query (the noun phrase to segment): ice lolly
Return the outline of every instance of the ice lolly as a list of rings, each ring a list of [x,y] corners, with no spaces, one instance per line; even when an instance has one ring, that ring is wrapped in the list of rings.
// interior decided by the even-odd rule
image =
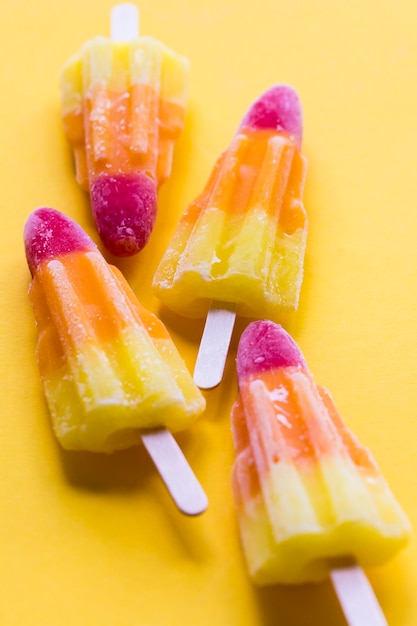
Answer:
[[[328,391],[316,384],[298,347],[288,333],[278,324],[264,320],[250,323],[240,338],[237,356],[239,396],[232,410],[232,429],[236,455],[232,476],[232,485],[243,547],[251,577],[258,584],[295,584],[321,580],[338,572],[345,562],[354,562],[356,567],[379,565],[385,562],[407,543],[410,530],[409,522],[395,499],[370,453],[345,426]],[[363,620],[359,623],[368,625],[375,622]]]
[[[195,384],[165,327],[157,317],[142,307],[119,270],[108,264],[92,240],[76,223],[54,209],[40,207],[30,215],[25,226],[24,239],[27,260],[32,276],[29,294],[38,329],[37,360],[56,436],[64,449],[109,452],[135,445],[142,439],[159,467],[150,449],[163,444],[168,447],[166,454],[170,454],[170,435],[166,429],[173,432],[187,428],[205,409],[205,401]],[[176,441],[171,437],[173,450]]]
[[[156,39],[138,34],[138,16],[136,7],[127,3],[115,6],[111,19],[111,38],[97,37],[85,43],[79,52],[69,59],[62,70],[60,82],[64,130],[74,153],[77,181],[90,195],[91,204],[98,231],[106,248],[115,255],[128,256],[137,253],[147,243],[155,222],[157,207],[157,189],[171,174],[174,145],[184,125],[188,85],[189,64],[187,60],[166,47]]]
[[[236,313],[243,316],[259,318],[265,317],[281,322],[297,309],[302,279],[307,227],[307,216],[302,200],[306,169],[306,158],[300,154],[302,134],[302,113],[299,98],[294,89],[286,85],[275,85],[254,102],[243,119],[229,147],[218,159],[204,191],[185,211],[155,274],[153,284],[156,295],[170,308],[181,315],[197,318],[208,314],[194,376],[200,387],[211,388],[220,382]],[[213,327],[224,330],[221,341]]]

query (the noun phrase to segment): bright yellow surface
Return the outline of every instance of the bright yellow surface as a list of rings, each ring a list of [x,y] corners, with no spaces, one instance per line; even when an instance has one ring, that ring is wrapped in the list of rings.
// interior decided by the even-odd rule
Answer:
[[[160,314],[192,369],[202,328],[201,321],[183,321],[160,308],[150,289],[152,274],[181,212],[202,188],[219,153],[226,146],[249,103],[274,82],[290,82],[299,92],[305,112],[304,152],[310,162],[304,203],[311,218],[300,312],[292,329],[318,382],[329,388],[347,424],[372,450],[396,496],[417,528],[417,147],[417,7],[413,1],[260,0],[245,4],[236,0],[193,1],[143,0],[141,6],[142,30],[190,58],[192,64],[190,102],[186,128],[177,146],[173,175],[161,190],[157,228],[141,256],[118,263],[145,306]],[[213,626],[341,626],[345,623],[330,585],[256,590],[247,579],[239,546],[230,487],[230,471],[233,455],[228,413],[237,393],[232,350],[222,386],[207,394],[207,414],[178,440],[209,495],[208,513],[192,520],[178,514],[144,450],[139,448],[107,457],[61,451],[52,434],[34,357],[35,327],[26,293],[29,279],[22,246],[23,223],[31,210],[40,205],[51,205],[76,219],[96,238],[86,195],[76,186],[70,152],[60,123],[58,73],[63,63],[87,38],[108,33],[109,0],[61,2],[9,0],[2,4],[0,93],[1,197],[1,331],[0,616],[1,626]],[[391,626],[417,625],[417,549],[415,540],[387,566],[367,572]]]

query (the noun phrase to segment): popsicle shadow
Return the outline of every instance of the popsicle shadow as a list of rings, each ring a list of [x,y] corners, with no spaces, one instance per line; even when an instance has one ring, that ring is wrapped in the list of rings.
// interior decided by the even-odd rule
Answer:
[[[158,472],[151,458],[143,445],[139,444],[130,448],[109,453],[82,451],[71,451],[63,449],[56,440],[51,431],[51,443],[55,445],[63,473],[69,485],[77,489],[98,493],[103,492],[130,492],[144,489],[157,478],[159,480]],[[198,457],[202,452],[201,448],[203,444],[195,434],[185,431],[174,435],[186,458]]]
[[[171,538],[177,542],[185,556],[193,560],[203,561],[209,558],[211,550],[204,533],[204,525],[196,518],[183,515],[177,508],[165,487],[144,447],[138,446],[108,455],[97,453],[60,451],[62,466],[67,479],[72,488],[96,495],[124,494],[145,492],[152,494],[152,507],[158,509],[163,517],[169,519],[169,525],[172,531]],[[180,443],[182,450],[186,445],[186,437],[182,437]]]
[[[274,586],[256,589],[255,592],[262,617],[261,626],[346,626],[346,623],[330,582],[325,583],[294,586]]]
[[[262,616],[262,626],[346,626],[346,621],[331,582],[329,580],[318,584],[308,584],[297,586],[274,586],[254,589]],[[394,596],[392,592],[392,583],[388,582],[388,572],[376,567],[365,572],[380,604],[382,610],[389,622],[390,604],[394,602]],[[405,623],[407,614],[407,588],[406,575],[399,562],[393,562],[389,567],[394,569],[389,574],[390,581],[394,577],[397,582],[395,593],[395,611],[400,623]]]
[[[204,328],[204,320],[187,318],[181,316],[173,312],[163,304],[159,303],[156,314],[170,331],[171,332],[178,335],[195,347],[195,351],[197,355],[198,348]]]
[[[81,451],[67,451],[58,446],[59,453],[62,469],[69,484],[75,488],[93,492],[123,492],[136,490],[144,487],[152,475],[156,471],[150,458],[143,447],[138,445],[129,449],[115,452],[110,454]]]

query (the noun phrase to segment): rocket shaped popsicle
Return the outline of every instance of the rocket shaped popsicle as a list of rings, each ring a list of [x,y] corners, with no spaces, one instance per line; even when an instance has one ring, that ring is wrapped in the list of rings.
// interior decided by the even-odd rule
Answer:
[[[404,546],[408,539],[410,527],[405,515],[396,501],[369,451],[363,447],[342,421],[327,390],[316,385],[298,347],[282,327],[269,321],[252,322],[242,334],[238,348],[237,361],[239,396],[232,410],[232,429],[236,453],[232,476],[232,483],[243,547],[251,577],[257,584],[298,583],[323,580],[346,559],[352,559],[360,566],[380,565]]]
[[[175,142],[184,126],[188,84],[189,62],[152,37],[138,36],[138,15],[135,5],[121,4],[114,8],[111,22],[112,38],[97,37],[85,43],[79,52],[66,63],[61,73],[62,114],[65,133],[74,153],[77,182],[89,193],[93,212],[99,234],[108,250],[117,256],[129,256],[141,250],[147,242],[153,228],[156,216],[158,187],[170,176]]]
[[[302,201],[307,161],[300,153],[302,134],[302,111],[297,93],[287,85],[276,85],[263,94],[250,108],[241,123],[228,149],[221,155],[203,192],[188,208],[182,217],[156,272],[153,283],[156,295],[172,310],[187,317],[203,317],[209,312],[208,324],[213,311],[219,310],[230,313],[232,330],[235,314],[255,318],[267,317],[277,322],[297,309],[302,279],[307,227],[307,216]],[[203,360],[212,367],[213,356],[209,351],[219,342],[211,336]],[[222,371],[213,383],[204,380],[198,383],[201,387],[210,387],[220,382]]]
[[[24,237],[26,255],[32,278],[29,294],[38,328],[37,359],[55,433],[62,446],[69,450],[85,450],[97,452],[110,452],[137,444],[143,438],[165,430],[178,431],[190,425],[205,409],[205,401],[195,384],[166,329],[159,319],[142,307],[119,270],[107,263],[93,242],[79,226],[60,212],[42,207],[31,214],[25,226]]]

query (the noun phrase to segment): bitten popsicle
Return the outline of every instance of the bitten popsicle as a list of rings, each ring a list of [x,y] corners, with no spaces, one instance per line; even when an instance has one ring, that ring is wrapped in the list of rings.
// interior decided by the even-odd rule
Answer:
[[[410,530],[409,522],[395,499],[370,453],[345,426],[328,391],[316,384],[297,345],[282,327],[270,321],[258,321],[250,324],[242,334],[237,352],[238,398],[232,409],[232,429],[236,455],[232,473],[232,485],[243,547],[251,578],[259,585],[280,583],[291,584],[320,581],[330,576],[344,608],[349,624],[386,624],[376,601],[368,615],[369,606],[363,605],[360,615],[355,618],[349,615],[349,600],[340,581],[344,575],[355,579],[356,591],[363,583],[361,566],[381,565],[407,543]]]
[[[114,6],[111,18],[111,38],[97,37],[85,43],[79,52],[69,59],[62,70],[60,81],[64,130],[74,153],[77,181],[90,195],[92,210],[100,236],[107,249],[114,255],[127,256],[135,254],[145,246],[153,229],[157,210],[157,189],[170,176],[175,142],[183,129],[188,87],[189,63],[184,57],[180,56],[155,39],[138,35],[138,11],[134,5],[126,3]]]
[[[168,430],[175,432],[189,426],[205,409],[205,401],[195,384],[166,329],[157,317],[142,307],[120,271],[107,263],[94,243],[76,223],[54,209],[40,207],[30,215],[25,225],[24,240],[27,260],[32,276],[29,294],[38,329],[37,360],[56,436],[64,449],[110,452],[132,446],[143,441],[179,507],[189,513],[201,512],[206,504],[205,496]],[[169,465],[170,461],[186,469],[176,477],[174,468],[164,472],[163,464]],[[187,487],[191,490],[192,502],[183,502],[188,498]],[[163,445],[162,458],[156,449]],[[186,484],[175,484],[184,480]]]
[[[214,387],[221,380],[236,314],[256,318],[267,317],[279,322],[297,309],[302,281],[308,217],[302,202],[307,160],[300,154],[302,135],[302,113],[299,98],[294,89],[286,85],[275,85],[267,91],[250,107],[229,147],[220,157],[203,192],[185,211],[155,274],[153,284],[156,295],[170,308],[181,315],[197,318],[208,315],[194,374],[197,384],[203,388]]]

